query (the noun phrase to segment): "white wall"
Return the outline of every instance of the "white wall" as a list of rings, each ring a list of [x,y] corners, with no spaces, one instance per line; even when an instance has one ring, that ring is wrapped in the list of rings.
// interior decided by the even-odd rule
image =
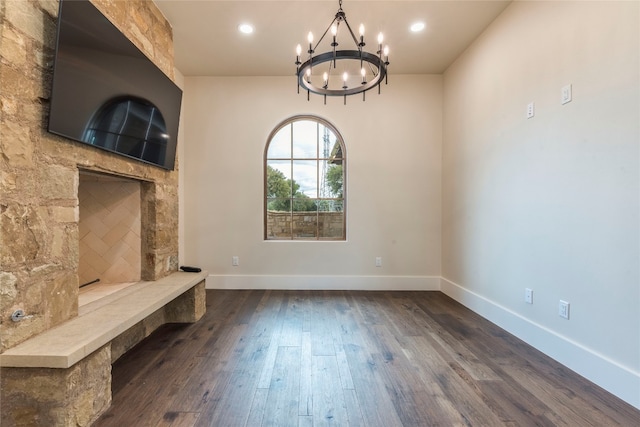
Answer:
[[[573,369],[640,408],[640,274],[639,77],[639,2],[514,2],[444,74],[443,209],[443,291]],[[572,83],[573,102],[560,104],[561,86]],[[570,301],[570,321],[558,317],[558,300]],[[526,286],[534,290],[534,305],[523,303]],[[526,105],[534,101],[535,118],[525,119]]]
[[[439,289],[440,265],[441,211],[442,76],[392,76],[380,95],[370,91],[365,102],[358,96],[348,98],[345,107],[342,98],[329,98],[324,106],[321,97],[314,96],[308,101],[305,93],[297,94],[295,76],[270,78],[222,77],[185,77],[184,119],[185,145],[181,170],[184,174],[184,262],[209,270],[208,287],[247,288]],[[263,241],[263,154],[269,133],[283,120],[298,114],[315,114],[334,124],[345,140],[347,160],[347,242]],[[231,267],[232,256],[240,257],[240,266]],[[375,256],[383,257],[383,267],[375,267]]]
[[[184,101],[181,106],[178,134],[178,143],[176,155],[176,166],[178,169],[179,182],[178,191],[178,198],[179,202],[178,211],[179,218],[178,223],[179,230],[178,237],[178,247],[179,245],[178,260],[179,266],[185,265],[184,260],[185,241],[184,212],[185,208],[184,203],[184,168],[182,164],[184,156],[184,149],[185,145],[184,134]],[[184,76],[178,69],[174,68],[174,79],[177,85],[184,91]]]

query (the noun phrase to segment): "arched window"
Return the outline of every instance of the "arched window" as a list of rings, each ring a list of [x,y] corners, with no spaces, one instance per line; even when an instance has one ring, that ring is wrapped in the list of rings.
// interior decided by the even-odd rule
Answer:
[[[295,116],[279,124],[271,133],[266,145],[264,159],[264,240],[346,240],[345,204],[346,196],[346,153],[343,139],[334,127],[323,119],[312,116]]]

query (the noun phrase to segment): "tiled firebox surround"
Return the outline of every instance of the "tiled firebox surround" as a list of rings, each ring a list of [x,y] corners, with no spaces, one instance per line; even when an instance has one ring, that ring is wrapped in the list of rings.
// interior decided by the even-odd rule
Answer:
[[[141,259],[141,244],[140,183],[132,180],[99,174],[80,172],[78,193],[79,207],[79,264],[78,273],[80,286],[98,279],[101,284],[109,284],[140,281]]]

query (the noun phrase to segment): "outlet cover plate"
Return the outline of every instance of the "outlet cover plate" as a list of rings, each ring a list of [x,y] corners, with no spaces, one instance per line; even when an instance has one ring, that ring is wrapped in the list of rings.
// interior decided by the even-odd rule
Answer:
[[[569,319],[570,313],[570,303],[562,300],[560,300],[559,303],[559,316],[565,318],[565,319]]]
[[[533,118],[535,115],[535,104],[536,103],[532,102],[527,105],[527,109],[526,114],[527,119]]]
[[[525,288],[525,302],[529,304],[533,304],[533,293],[532,289],[528,288]]]

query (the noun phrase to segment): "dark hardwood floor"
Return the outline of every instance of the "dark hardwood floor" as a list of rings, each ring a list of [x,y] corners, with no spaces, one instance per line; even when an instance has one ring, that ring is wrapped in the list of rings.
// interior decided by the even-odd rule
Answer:
[[[438,292],[254,291],[207,291],[207,315],[195,325],[165,325],[113,364],[113,406],[97,421],[96,426],[315,426],[362,426],[366,427],[431,426],[640,426],[640,412]]]

